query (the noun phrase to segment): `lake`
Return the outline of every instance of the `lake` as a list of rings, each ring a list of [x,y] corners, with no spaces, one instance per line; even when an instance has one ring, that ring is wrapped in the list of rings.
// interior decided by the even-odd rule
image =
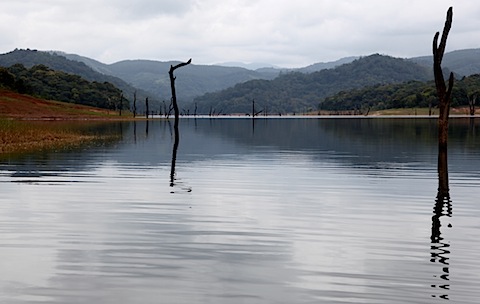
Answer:
[[[439,199],[438,151],[435,119],[415,118],[279,118],[275,119],[207,118],[201,119],[181,119],[178,149],[174,151],[173,125],[161,120],[113,123],[98,127],[95,132],[117,133],[118,140],[94,144],[73,150],[45,151],[30,155],[2,157],[0,164],[0,303],[359,303],[477,303],[480,296],[480,119],[451,119],[448,153],[448,194]]]

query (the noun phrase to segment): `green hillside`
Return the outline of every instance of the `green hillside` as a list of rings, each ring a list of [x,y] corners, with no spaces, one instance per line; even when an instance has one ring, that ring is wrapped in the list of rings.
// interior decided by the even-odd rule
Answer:
[[[7,88],[23,94],[27,94],[46,99],[80,104],[98,107],[108,109],[125,109],[129,108],[128,101],[122,95],[122,91],[110,83],[106,82],[101,83],[95,81],[91,82],[76,75],[54,70],[44,65],[36,65],[28,69],[21,64],[15,64],[8,68],[4,68],[0,67],[0,87]]]
[[[287,113],[308,111],[317,109],[319,104],[327,97],[342,91],[369,86],[403,82],[412,80],[425,81],[433,78],[431,70],[427,68],[406,60],[377,54],[360,58],[351,63],[345,64],[333,69],[328,69],[308,74],[297,72],[283,74],[272,80],[253,80],[216,93],[209,93],[195,99],[199,112],[206,113],[212,112],[219,113],[251,113],[252,100],[256,101],[257,108],[272,113]]]
[[[154,94],[136,88],[120,78],[98,72],[94,70],[89,66],[82,62],[72,60],[68,59],[62,55],[58,55],[54,52],[48,52],[32,50],[27,49],[27,50],[16,49],[14,51],[0,55],[0,67],[9,67],[16,64],[21,64],[27,68],[31,68],[37,65],[42,65],[56,71],[61,71],[70,74],[79,76],[91,82],[102,83],[107,82],[112,84],[121,90],[127,99],[132,100],[134,92],[137,91],[137,100],[143,100],[147,97],[154,100]],[[139,103],[139,107],[143,104]]]
[[[475,74],[480,74],[480,49],[466,49],[464,50],[458,50],[446,53],[442,61],[442,66],[447,70],[453,71],[456,74],[460,76],[467,76]],[[433,67],[433,56],[423,56],[421,57],[415,57],[408,60],[421,64],[427,67]]]
[[[179,100],[186,102],[190,101],[197,96],[227,88],[239,83],[254,79],[271,79],[276,75],[262,74],[254,71],[236,67],[210,66],[192,64],[187,67],[176,72],[177,78],[177,93]],[[110,72],[117,77],[124,79],[136,87],[155,93],[160,99],[169,100],[171,96],[168,72],[171,66],[179,63],[174,61],[166,62],[143,60],[128,60],[115,63],[108,66]]]
[[[325,99],[320,105],[320,109],[332,111],[363,110],[381,110],[395,108],[436,107],[438,103],[434,81],[423,82],[417,81],[410,81],[405,83],[395,84],[380,85],[343,92],[338,93]],[[452,107],[464,106],[468,106],[470,97],[476,94],[480,96],[480,74],[475,74],[455,81],[452,97]]]

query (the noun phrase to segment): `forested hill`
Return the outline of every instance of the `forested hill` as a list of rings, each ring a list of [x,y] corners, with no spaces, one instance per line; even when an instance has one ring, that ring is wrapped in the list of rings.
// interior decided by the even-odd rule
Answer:
[[[193,58],[193,63],[184,68],[176,71],[177,79],[176,83],[177,89],[177,96],[181,101],[186,102],[192,101],[194,97],[202,95],[208,92],[212,92],[224,89],[245,81],[256,79],[272,79],[280,73],[280,70],[270,71],[265,71],[262,69],[255,71],[239,67],[230,67],[214,65],[201,65],[195,64],[195,58]],[[169,101],[171,97],[170,86],[170,82],[168,73],[170,66],[180,63],[176,61],[133,60],[126,60],[110,64],[102,64],[85,57],[69,54],[64,54],[68,58],[74,60],[82,61],[94,69],[106,74],[121,78],[136,87],[153,93],[160,99]]]
[[[74,103],[109,109],[125,109],[129,108],[128,100],[123,97],[122,91],[110,83],[106,82],[90,82],[77,75],[67,73],[60,71],[55,71],[44,65],[36,65],[28,69],[21,64],[15,64],[7,68],[0,67],[0,87],[15,91],[19,93],[31,95],[45,99]]]
[[[415,80],[423,82],[434,78],[430,69],[407,60],[376,54],[357,59],[350,63],[342,65],[333,69],[328,69],[308,74],[296,72],[283,74],[272,80],[252,80],[215,93],[209,93],[195,99],[199,112],[206,113],[212,112],[217,113],[252,113],[252,100],[255,100],[257,109],[266,111],[272,114],[281,113],[303,112],[317,109],[319,105],[326,97],[342,91],[369,86],[402,82]]]
[[[417,81],[411,81],[403,83],[380,85],[347,91],[338,93],[332,96],[327,97],[320,105],[320,109],[331,111],[349,111],[356,110],[362,112],[370,110],[381,110],[395,108],[437,107],[438,101],[434,81],[423,82]],[[480,74],[469,75],[455,81],[452,94],[452,107],[469,106],[469,99],[474,98],[480,94]]]
[[[66,73],[80,76],[86,80],[92,82],[94,81],[100,83],[108,82],[123,91],[124,96],[131,100],[135,91],[137,91],[137,97],[139,100],[143,100],[147,97],[153,98],[155,94],[140,90],[130,85],[125,81],[117,77],[100,73],[92,69],[92,68],[81,62],[68,59],[66,57],[50,52],[17,49],[14,51],[0,55],[0,66],[8,68],[9,67],[16,64],[21,64],[27,68],[31,68],[36,65],[43,65],[55,71],[61,71]]]

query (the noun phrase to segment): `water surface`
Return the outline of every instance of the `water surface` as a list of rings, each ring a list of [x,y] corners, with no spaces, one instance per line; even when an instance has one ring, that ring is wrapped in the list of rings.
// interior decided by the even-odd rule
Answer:
[[[479,124],[466,119],[452,120],[448,156],[449,200],[436,202],[438,191],[436,121],[432,119],[185,119],[180,122],[180,139],[173,180],[171,175],[174,138],[171,124],[161,121],[114,124],[105,129],[119,133],[121,140],[104,144],[94,144],[79,150],[55,151],[2,159],[0,163],[0,303],[436,303],[449,300],[455,303],[477,303],[479,297],[480,271],[479,217],[480,163]]]

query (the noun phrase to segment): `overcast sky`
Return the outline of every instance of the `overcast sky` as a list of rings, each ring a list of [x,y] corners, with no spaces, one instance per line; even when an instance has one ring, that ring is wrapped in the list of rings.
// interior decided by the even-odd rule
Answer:
[[[447,8],[453,6],[454,11],[452,28],[447,44],[447,51],[469,48],[480,48],[480,1],[473,0],[276,0],[35,0],[0,0],[0,52],[5,53],[17,48],[26,48],[42,50],[57,50],[89,57],[105,63],[111,63],[125,59],[182,60],[192,58],[194,64],[212,64],[224,62],[261,62],[283,67],[301,67],[317,62],[326,62],[349,56],[367,55],[377,53],[401,57],[410,57],[430,54],[434,33],[443,29]]]

